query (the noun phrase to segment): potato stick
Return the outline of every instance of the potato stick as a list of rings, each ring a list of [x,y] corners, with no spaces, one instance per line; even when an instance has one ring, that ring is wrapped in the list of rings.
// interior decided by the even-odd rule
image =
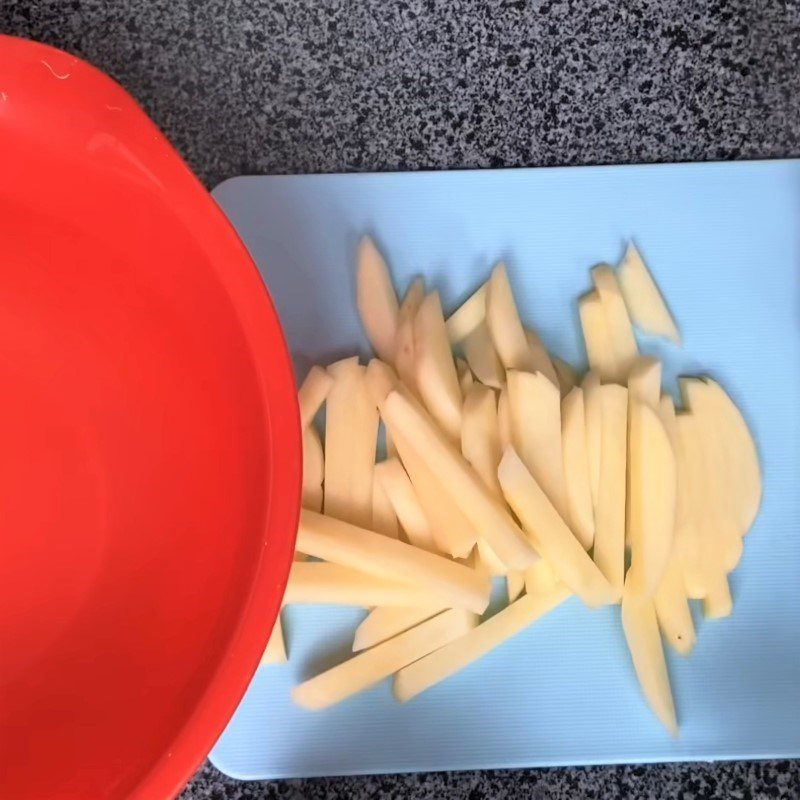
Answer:
[[[591,370],[596,373],[599,379],[603,381],[614,381],[619,371],[606,319],[599,295],[595,290],[580,297],[578,304],[580,321],[589,365]]]
[[[462,346],[465,358],[472,371],[481,383],[497,389],[501,388],[505,381],[505,370],[497,354],[486,324],[482,323],[463,340]]]
[[[508,572],[508,568],[497,556],[484,539],[479,538],[476,547],[478,561],[479,567],[492,577],[504,577]]]
[[[592,607],[617,602],[619,594],[603,575],[577,540],[545,494],[530,474],[513,448],[508,448],[505,452],[498,471],[498,476],[506,498],[543,558],[547,560],[561,580],[587,604]]]
[[[438,477],[444,490],[458,504],[465,515],[502,561],[512,568],[524,569],[537,559],[536,553],[519,527],[500,501],[486,487],[473,469],[425,414],[397,390],[387,396],[381,408],[382,415],[391,429],[408,440],[433,473]]]
[[[590,371],[585,376],[582,382],[582,387],[584,395],[584,412],[586,428],[587,450],[590,472],[590,485],[592,493],[592,499],[596,517],[599,492],[601,460],[602,424],[602,413],[601,394],[598,390],[601,384],[598,373]]]
[[[283,605],[304,604],[326,604],[349,605],[367,608],[378,606],[409,607],[413,605],[444,604],[437,594],[420,588],[419,584],[402,582],[370,574],[334,563],[314,562],[295,562],[292,566],[283,601]]]
[[[633,242],[629,243],[622,261],[617,269],[617,276],[627,309],[635,325],[647,333],[669,339],[679,346],[681,345],[680,333],[659,289]]]
[[[396,439],[400,458],[405,466],[425,516],[429,521],[435,549],[454,557],[465,558],[473,548],[478,538],[478,533],[470,521],[464,514],[459,506],[444,489],[439,478],[406,440],[398,435]]]
[[[323,497],[324,457],[319,435],[313,425],[303,429],[302,435],[303,449],[303,469],[302,506],[315,511],[322,511]]]
[[[714,619],[726,617],[731,614],[733,606],[733,602],[727,577],[723,574],[717,574],[717,579],[710,585],[708,594],[703,598],[702,605],[705,618]]]
[[[497,413],[498,419],[498,432],[500,440],[501,451],[504,451],[511,443],[511,425],[509,405],[508,390],[505,384],[498,395],[498,409]]]
[[[367,689],[406,666],[462,636],[475,626],[477,619],[474,615],[459,609],[450,609],[403,633],[368,650],[359,653],[348,660],[297,686],[292,693],[293,700],[302,707],[311,710],[320,710],[335,704],[359,692]]]
[[[415,385],[427,409],[445,433],[455,441],[460,437],[462,397],[457,371],[447,335],[438,292],[427,294],[414,318]]]
[[[416,393],[415,377],[414,318],[425,296],[424,281],[418,277],[410,286],[403,300],[398,313],[397,334],[397,340],[395,350],[394,366],[398,374],[412,392]]]
[[[273,629],[264,652],[260,661],[260,666],[283,663],[287,662],[287,657],[281,622],[280,613],[276,618]]]
[[[623,595],[621,613],[624,633],[641,688],[650,707],[667,730],[673,735],[677,735],[678,728],[670,685],[657,619],[652,600],[639,594],[627,584]]]
[[[382,485],[379,476],[375,473],[373,479],[372,527],[377,532],[395,539],[399,538],[399,523],[392,504]]]
[[[404,543],[313,512],[301,510],[296,549],[309,555],[390,579],[412,583],[442,598],[444,602],[455,608],[466,608],[481,614],[489,603],[490,585],[472,570],[448,559]]]
[[[375,358],[370,360],[366,370],[365,378],[368,391],[373,402],[379,408],[388,394],[398,386],[400,381],[393,367]],[[387,442],[392,433],[386,428]],[[389,448],[387,443],[387,454]]]
[[[335,382],[327,398],[326,409],[324,510],[325,514],[369,528],[372,515],[372,481],[377,442],[378,412],[367,386],[364,367],[354,363],[339,362],[329,368],[334,374]]]
[[[458,309],[449,316],[446,322],[447,331],[450,343],[454,345],[464,340],[479,326],[485,321],[486,311],[485,297],[486,293],[486,284],[479,287]]]
[[[553,357],[552,361],[556,374],[562,398],[566,397],[572,389],[574,387],[579,384],[578,375],[575,369],[569,363],[558,357]]]
[[[594,538],[594,515],[591,489],[590,468],[587,447],[587,437],[583,390],[576,385],[562,401],[562,443],[567,500],[571,527],[584,549],[589,550],[592,546]]]
[[[520,596],[525,588],[525,573],[517,570],[510,570],[506,576],[507,592],[508,602],[512,603]]]
[[[534,361],[537,366],[536,371],[544,375],[555,387],[560,388],[558,374],[548,353],[537,332],[533,329],[525,328],[526,338],[534,356]]]
[[[562,518],[569,519],[562,448],[561,423],[561,402],[559,389],[541,373],[530,373],[508,370],[507,377],[512,443],[516,451],[538,484],[545,492]]]
[[[600,299],[613,352],[617,373],[610,379],[620,381],[626,380],[630,369],[639,352],[626,306],[613,268],[607,264],[601,264],[591,270],[592,280]]]
[[[548,562],[543,558],[526,571],[524,575],[526,592],[529,594],[541,594],[553,591],[560,582],[555,572]]]
[[[394,695],[398,701],[405,702],[471,664],[525,629],[569,597],[569,590],[561,584],[552,591],[544,594],[528,594],[517,600],[484,622],[451,643],[400,670],[394,680]]]
[[[463,395],[474,385],[474,376],[468,364],[464,359],[456,358],[455,360],[460,387]]]
[[[446,610],[439,604],[421,606],[407,607],[378,607],[373,609],[361,623],[356,630],[352,650],[356,652],[370,648],[405,631]]]
[[[696,641],[696,634],[687,597],[678,555],[673,549],[660,585],[654,596],[654,602],[660,629],[664,638],[675,651],[682,655],[689,655]]]
[[[497,418],[497,405],[494,391],[480,384],[474,384],[466,394],[462,415],[461,448],[464,458],[470,463],[486,486],[496,495],[501,496],[501,491],[497,477],[497,469],[501,456],[500,439]]]
[[[429,551],[435,551],[436,549],[429,521],[424,512],[416,493],[406,472],[398,459],[390,459],[376,465],[375,473],[385,492],[411,544]]]
[[[626,469],[627,451],[627,389],[614,383],[599,387],[602,407],[601,468],[598,503],[595,518],[594,560],[602,572],[619,593],[623,590],[625,559]]]
[[[333,377],[324,369],[318,366],[312,366],[298,391],[298,400],[300,411],[301,425],[302,429],[308,427],[326,399],[334,381]]]
[[[357,292],[357,306],[368,340],[379,357],[387,361],[393,361],[396,346],[399,305],[396,293],[386,264],[370,237],[363,237],[358,247],[356,284]]]

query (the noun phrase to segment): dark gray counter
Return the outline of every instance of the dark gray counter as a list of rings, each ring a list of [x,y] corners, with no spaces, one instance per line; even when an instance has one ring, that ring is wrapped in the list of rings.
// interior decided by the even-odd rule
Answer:
[[[235,174],[736,159],[800,155],[800,4],[795,0],[632,0],[623,3],[612,0],[258,0],[0,0],[0,31],[32,37],[75,52],[114,76],[140,101],[209,187]],[[249,798],[364,798],[509,799],[718,798],[800,798],[800,763],[765,763],[539,770],[237,784],[206,766],[184,794],[184,800],[245,800]]]

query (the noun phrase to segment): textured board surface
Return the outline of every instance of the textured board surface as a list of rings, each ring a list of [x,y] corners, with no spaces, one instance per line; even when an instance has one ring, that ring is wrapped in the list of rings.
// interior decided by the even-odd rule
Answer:
[[[634,237],[675,313],[684,338],[683,350],[640,336],[640,349],[664,358],[668,388],[677,374],[703,371],[720,380],[743,411],[757,439],[764,475],[764,504],[732,582],[736,605],[731,619],[705,622],[695,608],[699,642],[689,660],[668,654],[681,731],[674,741],[660,727],[642,700],[626,651],[617,608],[590,612],[574,599],[476,664],[402,707],[393,701],[389,681],[326,712],[306,712],[291,705],[290,686],[345,657],[361,612],[342,608],[296,607],[283,612],[291,662],[261,669],[210,758],[224,773],[246,778],[592,763],[800,756],[800,471],[800,162],[780,162],[370,175],[236,178],[217,187],[215,195],[252,252],[272,293],[301,376],[310,365],[366,348],[355,311],[353,260],[359,235],[369,232],[380,242],[401,291],[417,273],[441,291],[445,309],[452,309],[484,279],[494,260],[505,259],[524,318],[537,327],[550,350],[574,363],[586,363],[577,322],[576,297],[589,287],[588,267],[602,260],[617,262],[627,238]]]

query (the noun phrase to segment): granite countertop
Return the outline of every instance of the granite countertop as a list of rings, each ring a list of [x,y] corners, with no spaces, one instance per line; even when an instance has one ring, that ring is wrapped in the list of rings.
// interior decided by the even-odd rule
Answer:
[[[136,0],[5,0],[0,5],[0,31],[38,39],[80,54],[116,78],[138,99],[209,187],[235,174],[315,172],[766,158],[800,155],[800,3],[796,0],[632,0],[623,4],[608,0]],[[552,798],[800,798],[800,762],[774,762],[583,768],[252,783],[234,783],[206,764],[182,796],[183,800],[244,800],[248,798],[469,798]]]

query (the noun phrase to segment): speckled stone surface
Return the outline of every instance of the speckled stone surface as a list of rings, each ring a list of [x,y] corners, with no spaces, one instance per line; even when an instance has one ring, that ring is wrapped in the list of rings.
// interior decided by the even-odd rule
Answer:
[[[0,31],[39,39],[83,56],[119,80],[158,123],[209,187],[235,174],[610,163],[800,156],[800,2],[793,0],[509,0],[49,0],[0,0]],[[667,798],[745,800],[760,798],[800,798],[800,761],[704,765],[586,768],[251,783],[229,781],[207,764],[183,794],[183,800],[422,798],[426,800]]]

